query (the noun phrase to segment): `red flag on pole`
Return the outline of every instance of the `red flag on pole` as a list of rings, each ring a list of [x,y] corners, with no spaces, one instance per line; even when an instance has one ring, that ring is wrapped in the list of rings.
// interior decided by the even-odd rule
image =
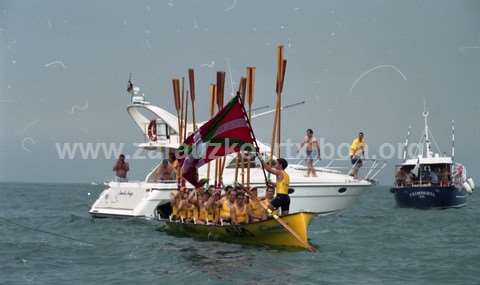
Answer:
[[[182,166],[181,171],[182,176],[189,182],[196,187],[201,185],[198,180],[198,168],[212,160],[241,150],[253,150],[253,140],[247,116],[241,104],[240,97],[237,95],[222,109],[211,119],[201,126],[197,131],[192,134],[185,140],[183,145],[178,149],[177,154],[183,157],[180,161]]]

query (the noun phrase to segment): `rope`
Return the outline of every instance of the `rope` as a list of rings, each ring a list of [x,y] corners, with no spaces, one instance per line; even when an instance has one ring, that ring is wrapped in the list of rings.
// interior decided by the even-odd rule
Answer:
[[[38,232],[46,234],[53,236],[59,237],[64,239],[82,243],[90,246],[94,246],[94,244],[87,242],[71,237],[64,235],[35,228],[30,227],[22,224],[17,223],[11,220],[4,217],[0,217],[0,219],[10,224],[20,227],[36,232]]]
[[[441,153],[441,150],[439,146],[436,141],[435,137],[434,137],[432,132],[429,130],[430,136],[431,136],[435,146],[437,149],[438,153]]]

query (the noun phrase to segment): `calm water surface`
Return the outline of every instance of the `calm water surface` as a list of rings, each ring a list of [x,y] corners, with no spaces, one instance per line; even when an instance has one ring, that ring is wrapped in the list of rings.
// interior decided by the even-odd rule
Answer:
[[[310,229],[311,242],[319,248],[317,253],[286,251],[174,237],[157,230],[158,224],[129,219],[99,219],[92,221],[87,212],[90,205],[102,190],[103,186],[67,184],[22,184],[2,183],[0,189],[0,284],[367,284],[480,284],[480,197],[478,192],[471,196],[466,207],[460,209],[438,210],[417,210],[396,208],[388,187],[377,187],[363,195],[354,207],[339,215],[314,219]],[[40,231],[52,232],[59,235],[51,235]]]

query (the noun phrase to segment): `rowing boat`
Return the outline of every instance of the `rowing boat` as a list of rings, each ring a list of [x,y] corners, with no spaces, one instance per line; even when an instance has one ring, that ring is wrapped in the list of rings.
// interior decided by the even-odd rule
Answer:
[[[167,221],[165,230],[169,233],[176,235],[188,236],[196,238],[244,244],[253,245],[261,245],[277,247],[282,247],[307,249],[304,245],[293,236],[281,225],[275,219],[271,218],[264,221],[255,222],[247,224],[235,225],[208,225],[188,223],[184,223],[176,221]],[[315,214],[311,212],[297,212],[280,217],[299,235],[301,239],[307,242],[308,238],[308,227]]]

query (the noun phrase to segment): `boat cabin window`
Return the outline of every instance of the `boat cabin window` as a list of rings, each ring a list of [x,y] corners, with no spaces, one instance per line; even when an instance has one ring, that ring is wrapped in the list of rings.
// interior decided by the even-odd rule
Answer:
[[[156,132],[157,140],[166,140],[170,139],[170,136],[176,134],[175,130],[171,128],[171,127],[161,120],[157,118],[156,123]],[[146,132],[146,140],[150,139],[149,135],[147,134],[151,133],[149,131],[150,122],[145,126]]]
[[[451,173],[449,164],[424,164],[419,166],[415,165],[403,165],[397,166],[396,170],[395,181],[395,185],[399,187],[426,186],[439,186],[446,187],[450,185],[451,181]]]

